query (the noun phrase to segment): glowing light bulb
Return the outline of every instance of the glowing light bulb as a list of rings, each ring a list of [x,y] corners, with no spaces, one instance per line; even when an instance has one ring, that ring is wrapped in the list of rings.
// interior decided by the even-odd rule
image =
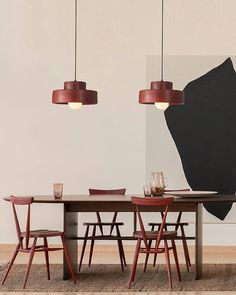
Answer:
[[[170,103],[164,102],[157,102],[159,103],[155,103],[156,108],[160,110],[166,110],[168,108],[169,104]]]
[[[73,102],[69,102],[68,104],[71,109],[73,110],[77,110],[81,108],[82,104],[83,103]]]

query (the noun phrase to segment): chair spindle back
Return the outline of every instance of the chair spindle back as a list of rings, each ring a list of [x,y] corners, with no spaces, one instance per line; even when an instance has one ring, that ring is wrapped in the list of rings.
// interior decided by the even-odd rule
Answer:
[[[159,245],[160,245],[161,239],[165,226],[169,205],[173,203],[173,197],[167,198],[146,198],[132,197],[132,203],[135,205],[141,231],[142,235],[142,238],[144,242],[145,247],[149,250],[150,247],[148,242],[146,233],[141,214],[140,206],[155,206],[164,207],[163,210],[163,214],[161,226],[160,226],[156,240],[156,244],[155,248],[158,249]]]
[[[89,189],[89,194],[92,195],[105,195],[109,194],[114,195],[124,195],[126,191],[126,189],[124,188],[120,189],[113,189],[109,190],[97,189]],[[101,217],[99,212],[96,212],[97,217],[97,221],[100,222],[101,222]],[[116,221],[117,213],[118,212],[115,212],[113,218],[112,222],[114,222]]]
[[[109,190],[97,189],[89,189],[89,194],[92,195],[105,195],[109,194],[114,195],[124,195],[126,191],[126,189],[124,188],[120,189],[113,189]],[[100,223],[102,222],[100,212],[96,212],[97,221]],[[116,223],[117,213],[118,212],[114,212],[113,219],[112,217],[112,222]],[[103,230],[101,226],[100,229],[100,230],[103,236]],[[112,225],[110,234],[112,233],[113,227]]]
[[[20,246],[21,249],[27,249],[28,249],[29,245],[30,224],[30,205],[31,205],[33,201],[33,197],[18,197],[11,195],[9,199],[12,204],[14,217],[16,228],[17,236]],[[18,218],[16,206],[18,206],[19,205],[23,205],[28,206],[27,211],[26,221],[25,232],[25,248],[24,248],[23,243],[23,238],[21,235],[24,230],[22,231],[20,227],[19,219]]]

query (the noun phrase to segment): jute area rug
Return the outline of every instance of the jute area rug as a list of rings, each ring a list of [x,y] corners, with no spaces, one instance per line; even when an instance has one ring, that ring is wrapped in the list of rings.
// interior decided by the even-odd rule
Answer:
[[[62,265],[51,265],[51,280],[47,281],[46,267],[43,265],[32,265],[26,289],[22,289],[24,274],[26,269],[26,265],[14,265],[4,285],[0,287],[0,292],[8,291],[43,292],[76,292],[80,291],[95,292],[125,292],[129,291],[127,286],[130,270],[130,266],[127,267],[124,273],[121,272],[119,265],[92,265],[91,267],[83,266],[81,273],[78,274],[77,284],[75,286],[72,281],[62,281]],[[149,264],[146,274],[142,272],[143,265],[138,266],[135,282],[131,287],[130,291],[196,291],[229,291],[236,290],[236,265],[230,264],[205,264],[203,276],[201,280],[195,281],[193,271],[187,272],[184,265],[181,266],[182,282],[178,282],[177,275],[174,267],[172,267],[173,283],[173,289],[169,287],[165,265],[159,265],[154,268]],[[2,266],[0,270],[1,280],[6,269],[6,266]]]

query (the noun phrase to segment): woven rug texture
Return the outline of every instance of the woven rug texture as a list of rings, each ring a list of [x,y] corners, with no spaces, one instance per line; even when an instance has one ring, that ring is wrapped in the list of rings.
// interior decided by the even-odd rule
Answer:
[[[178,282],[177,274],[174,266],[172,266],[173,286],[171,290],[168,283],[166,265],[159,265],[154,268],[149,264],[146,273],[143,273],[143,265],[138,265],[136,278],[130,290],[127,287],[128,280],[130,272],[130,265],[122,273],[119,265],[92,265],[91,267],[83,266],[82,271],[78,274],[76,286],[71,280],[64,281],[62,278],[62,265],[53,264],[50,266],[51,280],[47,280],[47,274],[45,265],[32,265],[26,289],[22,289],[23,281],[26,268],[26,265],[19,264],[13,266],[4,285],[0,287],[0,292],[14,291],[35,292],[77,292],[81,291],[92,292],[117,292],[140,291],[203,291],[236,291],[236,265],[232,264],[205,264],[202,279],[195,281],[193,271],[187,272],[185,265],[181,265],[182,282]],[[2,279],[7,267],[3,265],[0,269],[0,275]]]

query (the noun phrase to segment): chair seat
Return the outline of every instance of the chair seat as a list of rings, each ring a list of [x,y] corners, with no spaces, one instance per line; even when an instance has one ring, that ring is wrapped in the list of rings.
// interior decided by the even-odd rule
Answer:
[[[167,226],[178,226],[176,225],[182,226],[186,226],[190,225],[186,222],[174,222],[170,223],[172,222],[168,222],[164,224]],[[162,224],[160,223],[148,223],[149,226],[159,226]]]
[[[93,226],[113,226],[111,225],[116,226],[114,225],[121,226],[125,224],[122,222],[87,222],[83,223],[83,225],[90,226],[90,225]]]
[[[36,230],[30,231],[29,235],[31,238],[50,237],[62,236],[63,232],[55,230],[49,230],[43,229],[41,230]],[[25,236],[26,238],[26,232],[22,232],[20,236],[24,238]]]
[[[162,239],[174,239],[172,238],[176,237],[177,233],[176,231],[163,231],[162,235]],[[157,238],[158,232],[159,231],[146,231],[146,235],[148,240],[152,240]],[[134,237],[137,238],[142,238],[142,232],[140,231],[135,231],[134,233]]]

